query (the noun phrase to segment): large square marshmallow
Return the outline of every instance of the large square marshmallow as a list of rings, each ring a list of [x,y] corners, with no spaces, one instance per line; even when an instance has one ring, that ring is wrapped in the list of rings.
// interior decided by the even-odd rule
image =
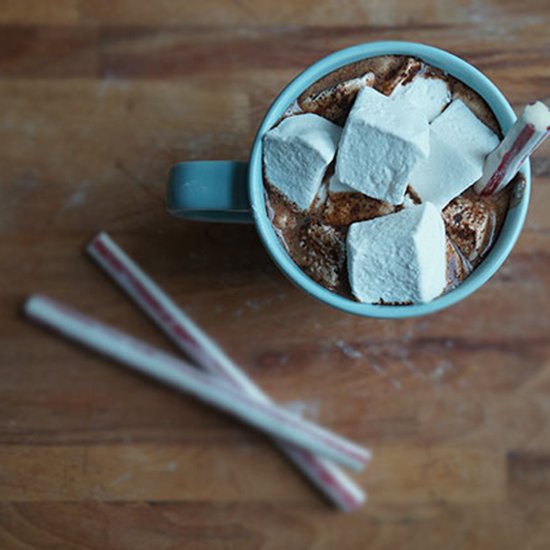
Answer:
[[[418,165],[413,171],[410,178],[411,186],[423,202],[430,202],[442,209],[452,200],[459,195],[481,177],[482,171],[482,164],[473,160],[432,131],[430,135],[430,153],[428,159]]]
[[[420,302],[428,302],[442,293],[446,285],[446,240],[444,224],[438,208],[429,202],[418,205],[410,206],[396,213],[357,223],[351,224],[347,238],[347,259],[350,285],[354,295],[362,302],[377,303],[381,301],[389,303]]]
[[[390,98],[396,101],[402,101],[410,103],[416,109],[424,113],[427,118],[430,122],[438,116],[451,99],[451,94],[448,83],[444,80],[440,78],[427,76],[419,74],[415,76],[412,80],[404,84],[401,83],[397,85],[390,96]]]
[[[485,157],[496,148],[500,141],[499,137],[487,126],[459,99],[455,99],[430,125],[431,130],[448,142],[474,162],[484,163]]]
[[[486,156],[499,144],[499,138],[495,133],[478,119],[472,111],[459,99],[455,99],[449,106],[430,126],[430,153],[428,159],[418,164],[411,174],[410,184],[423,201],[429,201],[442,209],[452,200],[473,184],[481,177]]]
[[[395,101],[371,88],[367,87],[360,91],[350,112],[343,130],[336,161],[336,176],[342,182],[371,197],[395,204],[402,204],[411,171],[422,160],[427,158],[429,150],[429,134],[427,117],[408,104]]]
[[[267,178],[289,200],[294,203],[302,210],[308,210],[318,191],[327,167],[334,157],[342,129],[340,127],[318,115],[309,113],[301,115],[292,116],[284,120],[276,127],[266,133],[263,139],[263,145],[264,165]]]

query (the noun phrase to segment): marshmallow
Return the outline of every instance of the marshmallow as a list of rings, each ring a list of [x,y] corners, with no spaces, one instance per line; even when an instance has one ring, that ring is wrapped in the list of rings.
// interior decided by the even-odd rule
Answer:
[[[394,101],[371,88],[367,87],[360,91],[343,129],[336,162],[336,176],[342,182],[371,197],[395,204],[402,204],[410,173],[417,164],[428,156],[429,148],[429,137],[428,122],[425,116],[405,102]]]
[[[409,194],[406,194],[404,198],[403,205],[404,208],[406,208],[414,206],[417,204]]]
[[[432,122],[430,128],[443,139],[452,144],[454,148],[470,158],[474,162],[483,164],[487,155],[496,148],[500,141],[499,137],[488,127],[459,99],[455,99],[440,116]]]
[[[446,285],[446,244],[445,227],[438,208],[429,202],[420,205],[410,206],[396,213],[357,223],[351,225],[347,237],[347,259],[350,285],[353,293],[360,301],[375,303],[382,301],[387,303],[428,302],[442,293]]]
[[[410,103],[413,107],[422,112],[430,122],[438,116],[451,99],[451,93],[447,82],[437,77],[427,77],[423,75],[417,75],[412,80],[405,84],[399,84],[393,91],[390,98],[396,101],[402,101]]]
[[[436,133],[431,130],[430,135],[430,154],[427,160],[419,164],[412,172],[410,178],[410,185],[423,202],[430,202],[442,209],[453,199],[459,195],[481,177],[483,163],[475,163],[469,156],[465,155],[451,144],[444,140]]]
[[[423,201],[429,201],[442,209],[452,200],[481,178],[486,155],[499,144],[499,137],[477,118],[473,112],[460,100],[456,99],[449,106],[430,126],[430,153],[428,159],[418,165],[410,175],[410,185]]]
[[[318,191],[327,167],[334,157],[342,129],[329,121],[315,114],[304,114],[290,117],[284,120],[276,127],[265,134],[263,143],[264,149],[264,163],[267,179],[289,200],[294,203],[302,210],[308,210]]]
[[[329,193],[357,193],[356,189],[353,188],[343,183],[337,178],[334,173],[329,180],[329,184],[328,189]]]

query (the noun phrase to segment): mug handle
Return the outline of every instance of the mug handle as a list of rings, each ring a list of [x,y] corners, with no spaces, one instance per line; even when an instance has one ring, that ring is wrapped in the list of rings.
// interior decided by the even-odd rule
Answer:
[[[167,209],[174,216],[189,220],[226,223],[253,223],[248,194],[248,163],[241,161],[190,161],[179,163],[173,166],[170,172],[166,195]]]

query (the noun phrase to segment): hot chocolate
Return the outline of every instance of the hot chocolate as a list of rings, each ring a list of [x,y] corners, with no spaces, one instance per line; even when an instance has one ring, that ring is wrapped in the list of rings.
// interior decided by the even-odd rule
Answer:
[[[393,214],[428,201],[435,204],[441,213],[445,228],[446,284],[442,292],[447,292],[461,283],[484,258],[496,240],[508,209],[512,185],[495,195],[480,196],[471,189],[471,181],[458,182],[459,188],[450,193],[440,175],[442,166],[459,174],[472,168],[467,160],[455,161],[452,143],[447,146],[449,129],[453,127],[453,117],[473,116],[472,133],[481,131],[481,135],[456,137],[470,156],[482,154],[475,149],[480,142],[489,152],[502,136],[501,129],[487,104],[479,95],[459,81],[417,59],[404,56],[381,56],[353,63],[325,76],[305,90],[287,110],[275,127],[280,126],[281,141],[285,139],[283,122],[290,118],[310,113],[323,117],[324,142],[315,137],[314,149],[324,152],[337,145],[340,157],[324,155],[308,158],[308,144],[304,145],[303,162],[315,166],[312,170],[323,170],[320,188],[310,186],[309,179],[294,201],[283,187],[268,179],[271,173],[264,161],[264,181],[268,213],[279,238],[293,261],[313,280],[330,290],[351,299],[357,299],[357,292],[352,291],[349,280],[347,239],[351,224]],[[358,94],[367,95],[364,89],[373,87],[373,101],[387,101],[381,94],[395,101],[416,101],[430,127],[429,142],[433,156],[440,153],[441,159],[427,167],[421,163],[419,168],[403,171],[401,164],[416,161],[428,139],[427,134],[418,137],[423,129],[405,127],[399,144],[410,138],[410,146],[399,153],[404,163],[394,162],[402,172],[392,172],[391,176],[402,188],[392,188],[390,195],[375,199],[376,173],[371,188],[364,177],[363,156],[353,167],[354,135],[348,119]],[[421,174],[417,179],[430,182],[430,189],[414,184],[414,173]],[[378,150],[373,150],[368,168],[377,161]],[[316,129],[319,122],[312,117],[310,125]],[[370,126],[374,136],[383,134]],[[388,150],[393,141],[382,144]],[[342,176],[350,181],[353,185],[342,182]],[[353,111],[363,116],[356,105]],[[373,302],[386,303],[381,297]],[[407,304],[406,300],[389,301]],[[345,153],[347,164],[342,168]],[[396,199],[401,191],[403,200]],[[274,144],[271,150],[278,154]],[[339,130],[346,124],[345,132]]]

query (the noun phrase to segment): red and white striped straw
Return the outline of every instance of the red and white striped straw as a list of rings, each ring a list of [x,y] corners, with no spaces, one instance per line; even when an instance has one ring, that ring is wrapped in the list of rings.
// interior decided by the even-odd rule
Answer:
[[[501,190],[513,179],[526,159],[546,138],[550,131],[550,111],[544,103],[537,101],[526,106],[522,114],[512,126],[498,147],[489,154],[485,162],[482,177],[473,187],[478,194],[485,195],[494,194]]]
[[[50,299],[42,296],[32,296],[25,302],[24,311],[28,317],[54,329],[63,335],[127,366],[176,388],[237,417],[262,431],[341,463],[356,470],[360,470],[370,457],[369,451],[310,422],[304,420],[272,404],[259,402],[211,375],[197,371],[192,365],[126,334]]]
[[[268,397],[170,298],[120,248],[107,234],[101,233],[93,239],[87,248],[88,253],[105,271],[174,342],[183,351],[206,370],[245,392],[251,397],[263,402],[270,402]],[[361,505],[366,499],[365,493],[343,472],[334,464],[309,452],[286,443],[278,442],[279,446],[309,479],[334,503],[343,510],[350,511]]]

